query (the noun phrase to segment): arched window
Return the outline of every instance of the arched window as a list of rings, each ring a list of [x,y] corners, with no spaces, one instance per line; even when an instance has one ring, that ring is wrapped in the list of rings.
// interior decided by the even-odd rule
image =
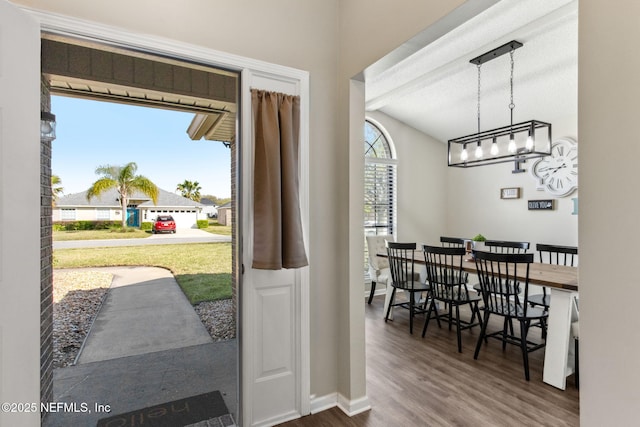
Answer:
[[[396,211],[396,160],[390,143],[379,127],[367,120],[364,126],[364,154],[365,158],[364,175],[364,235],[380,235],[384,234],[393,235],[395,231]],[[365,243],[365,271],[367,271],[368,259],[367,247]]]

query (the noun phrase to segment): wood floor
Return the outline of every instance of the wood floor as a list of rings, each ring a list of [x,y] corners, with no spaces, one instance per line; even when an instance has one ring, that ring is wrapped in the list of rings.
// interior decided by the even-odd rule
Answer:
[[[499,341],[492,339],[482,347],[478,360],[472,359],[480,329],[462,331],[463,341],[462,353],[457,352],[455,328],[450,332],[445,324],[440,330],[434,320],[430,323],[425,338],[420,337],[425,318],[420,314],[414,323],[414,335],[409,334],[407,310],[397,309],[394,321],[384,322],[382,312],[383,297],[375,297],[371,305],[366,305],[366,326],[367,393],[372,410],[349,418],[338,407],[283,424],[287,427],[302,426],[404,427],[423,426],[579,426],[579,392],[575,389],[572,376],[567,379],[567,388],[564,392],[542,382],[544,348],[530,354],[530,382],[525,381],[521,350],[512,344],[503,352]],[[491,319],[490,331],[501,327],[497,319]],[[532,328],[531,337],[540,339],[539,328]]]

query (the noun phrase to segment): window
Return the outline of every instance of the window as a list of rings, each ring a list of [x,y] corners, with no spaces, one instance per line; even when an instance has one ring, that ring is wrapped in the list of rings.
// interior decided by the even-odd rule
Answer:
[[[61,220],[65,221],[66,220],[75,220],[76,218],[76,209],[61,209]]]
[[[393,235],[395,230],[396,206],[396,161],[393,157],[393,152],[390,143],[378,126],[369,121],[365,121],[364,132],[364,153],[365,157],[364,176],[364,236],[386,234]],[[366,241],[364,263],[365,274],[368,274],[368,255]]]

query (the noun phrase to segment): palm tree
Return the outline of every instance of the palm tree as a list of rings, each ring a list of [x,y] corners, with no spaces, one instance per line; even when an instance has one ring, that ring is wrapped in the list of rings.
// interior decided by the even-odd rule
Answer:
[[[61,186],[62,182],[60,177],[56,175],[52,175],[51,178],[52,203],[54,207],[58,198],[58,197],[62,195],[64,191],[63,187]]]
[[[93,183],[87,192],[87,200],[89,201],[92,197],[96,197],[110,189],[116,188],[120,196],[119,199],[122,209],[122,227],[126,228],[126,215],[128,202],[129,198],[134,191],[139,191],[150,197],[155,205],[157,204],[158,192],[158,188],[152,181],[145,177],[140,175],[136,175],[137,165],[134,161],[122,166],[115,166],[109,165],[101,166],[96,169],[95,173],[103,176]]]
[[[176,190],[181,192],[182,196],[198,202],[200,201],[201,197],[200,191],[201,187],[197,181],[192,181],[186,180],[182,183],[178,184]]]

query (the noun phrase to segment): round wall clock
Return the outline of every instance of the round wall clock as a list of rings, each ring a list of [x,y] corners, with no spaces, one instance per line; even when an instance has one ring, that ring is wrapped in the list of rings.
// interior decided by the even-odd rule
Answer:
[[[552,143],[551,155],[538,159],[530,170],[533,176],[537,181],[538,189],[543,189],[552,195],[559,197],[563,197],[569,195],[577,188],[578,182],[578,155],[576,142],[570,138],[561,138]]]

